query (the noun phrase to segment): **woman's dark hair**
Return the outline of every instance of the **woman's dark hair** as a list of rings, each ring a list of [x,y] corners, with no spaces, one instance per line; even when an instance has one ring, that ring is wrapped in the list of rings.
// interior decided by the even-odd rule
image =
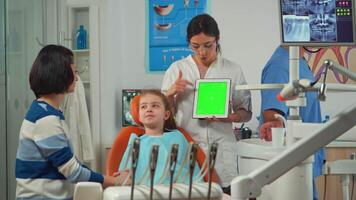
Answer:
[[[166,130],[170,130],[177,129],[177,126],[175,121],[173,112],[171,107],[167,98],[160,90],[156,89],[149,89],[147,90],[142,90],[140,96],[141,98],[146,95],[149,94],[157,96],[162,100],[165,110],[170,112],[169,118],[164,122],[164,129]]]
[[[65,93],[68,89],[75,79],[72,69],[71,64],[73,64],[73,55],[72,51],[62,46],[54,45],[48,45],[41,49],[36,58],[33,64],[31,69],[29,78],[30,86],[36,97],[38,98],[44,95]]]
[[[203,33],[208,36],[215,37],[217,44],[217,51],[220,52],[221,50],[220,44],[218,42],[220,36],[220,32],[218,26],[218,25],[214,18],[207,14],[200,14],[191,19],[187,27],[187,42],[189,43],[191,38],[196,35]]]

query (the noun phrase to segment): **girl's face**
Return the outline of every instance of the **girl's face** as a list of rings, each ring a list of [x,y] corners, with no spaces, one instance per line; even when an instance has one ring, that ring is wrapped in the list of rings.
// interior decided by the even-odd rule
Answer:
[[[165,109],[163,102],[160,97],[152,94],[144,94],[146,95],[140,97],[139,110],[139,120],[141,121],[145,128],[160,128],[163,130],[165,119],[166,121],[169,117],[170,113],[169,111]]]
[[[217,38],[212,36],[208,36],[203,33],[201,33],[190,38],[190,46],[194,53],[195,53],[195,57],[201,61],[204,64],[208,66],[216,59],[217,55]]]
[[[71,64],[72,71],[74,76],[74,79],[72,83],[69,87],[67,93],[69,93],[74,92],[75,88],[76,82],[78,79],[76,71],[76,66],[75,64]]]

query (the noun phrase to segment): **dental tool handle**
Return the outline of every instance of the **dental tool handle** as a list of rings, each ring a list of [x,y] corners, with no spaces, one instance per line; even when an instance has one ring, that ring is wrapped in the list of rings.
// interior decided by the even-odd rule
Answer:
[[[189,180],[189,188],[188,199],[190,200],[191,198],[192,187],[193,181],[193,177],[195,165],[196,162],[197,152],[198,145],[195,143],[191,145],[193,146],[192,147],[190,153],[190,160],[189,171],[190,175]]]
[[[152,172],[151,170],[151,174],[150,187],[150,200],[153,200],[153,189],[154,185],[153,187],[154,183],[154,178],[153,178],[152,177]],[[154,174],[153,176],[154,177]]]
[[[209,172],[208,179],[208,194],[207,199],[210,200],[211,193],[212,173],[213,172],[216,160],[217,151],[218,147],[218,143],[213,143],[210,148],[209,157],[209,164],[208,168]]]
[[[167,199],[171,200],[172,198],[172,193],[173,185],[173,181],[174,172],[172,173],[171,171],[170,174],[170,179],[169,194],[169,198]]]
[[[153,145],[152,148],[150,156],[150,171],[151,179],[150,184],[151,182],[150,189],[150,200],[154,199],[153,198],[153,192],[154,182],[154,178],[157,162],[159,149],[159,145]]]
[[[133,143],[132,156],[132,178],[131,191],[131,195],[130,199],[133,200],[134,193],[135,181],[135,177],[136,171],[139,155],[140,143],[140,139],[138,138],[136,138]]]
[[[134,192],[135,182],[135,178],[136,168],[133,168],[132,171],[132,177],[131,190],[131,194],[130,199],[133,200],[134,198]]]
[[[353,80],[356,81],[356,72],[354,72],[343,66],[336,63],[331,60],[328,59],[324,61],[324,65],[329,69],[330,69],[334,71],[335,70],[343,75],[344,75]]]
[[[178,152],[179,145],[177,144],[173,144],[171,149],[170,160],[170,178],[169,195],[169,200],[173,199],[172,198],[172,193],[173,183],[174,173],[176,168]]]

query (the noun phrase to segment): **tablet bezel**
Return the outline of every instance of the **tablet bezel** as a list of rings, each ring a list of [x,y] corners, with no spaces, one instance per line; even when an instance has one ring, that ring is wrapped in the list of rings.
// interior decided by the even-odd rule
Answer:
[[[229,113],[229,104],[231,89],[231,79],[216,79],[212,78],[210,79],[200,79],[196,80],[195,85],[194,95],[193,108],[193,118],[197,119],[208,118],[227,118]],[[199,88],[200,83],[206,83],[208,82],[214,83],[217,82],[222,82],[226,83],[227,87],[227,91],[225,103],[225,109],[224,114],[198,114],[197,111],[198,102]]]

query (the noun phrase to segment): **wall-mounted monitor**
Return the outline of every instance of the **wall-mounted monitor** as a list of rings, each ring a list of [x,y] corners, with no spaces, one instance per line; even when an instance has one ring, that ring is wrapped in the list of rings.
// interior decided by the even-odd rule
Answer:
[[[130,103],[131,105],[131,100],[136,96],[140,94],[141,90],[139,89],[123,89],[122,92],[122,125],[125,126],[136,125],[132,117],[131,112],[131,108]]]
[[[328,46],[351,45],[355,45],[355,0],[279,0],[279,6],[281,33],[282,45],[309,46]]]

